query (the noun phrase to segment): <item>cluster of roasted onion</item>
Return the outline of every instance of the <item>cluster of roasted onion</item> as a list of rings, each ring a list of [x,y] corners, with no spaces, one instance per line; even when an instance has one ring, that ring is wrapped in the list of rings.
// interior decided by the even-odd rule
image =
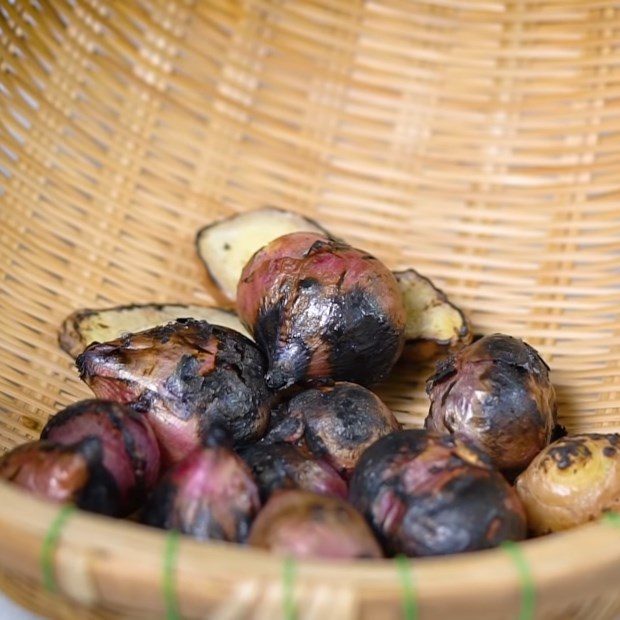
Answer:
[[[77,371],[98,398],[74,404],[50,418],[38,441],[20,446],[0,459],[0,476],[42,497],[112,516],[133,515],[147,525],[176,530],[197,538],[246,543],[299,557],[372,558],[395,555],[426,556],[482,549],[579,524],[620,506],[620,435],[561,436],[555,394],[545,362],[532,347],[510,336],[495,333],[473,342],[465,316],[430,281],[411,270],[394,274],[373,256],[332,237],[316,223],[287,212],[269,209],[221,221],[200,231],[197,249],[224,295],[236,295],[237,316],[222,309],[166,305],[132,306],[74,313],[64,322],[59,342],[76,357]],[[404,348],[406,361],[446,352],[426,386],[431,405],[424,429],[404,430],[384,403],[369,388],[387,377]]]

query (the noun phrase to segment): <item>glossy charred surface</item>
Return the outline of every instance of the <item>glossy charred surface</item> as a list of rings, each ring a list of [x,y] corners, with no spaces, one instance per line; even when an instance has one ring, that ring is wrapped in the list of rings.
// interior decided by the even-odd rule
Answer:
[[[345,382],[341,382],[331,385],[307,390],[293,397],[287,405],[286,419],[293,421],[304,419],[303,436],[307,446],[312,453],[326,460],[340,473],[346,476],[350,475],[364,450],[381,437],[400,429],[400,425],[392,413],[376,395],[362,386]]]
[[[316,493],[346,498],[348,492],[346,483],[331,466],[322,460],[304,454],[300,449],[293,445],[284,443],[272,444],[260,443],[246,448],[239,453],[250,468],[258,485],[262,501],[265,502],[272,493],[278,490],[291,489],[299,489]]]
[[[131,511],[144,499],[146,491],[153,487],[157,480],[160,466],[160,456],[158,444],[148,422],[142,415],[119,403],[92,399],[79,402],[59,412],[48,421],[41,434],[41,439],[48,440],[65,445],[69,445],[89,437],[98,437],[101,441],[103,452],[103,464],[113,476],[117,484],[125,511]]]
[[[225,446],[214,446],[203,449],[197,449],[176,465],[164,476],[149,499],[142,513],[142,521],[149,525],[165,529],[174,529],[199,539],[213,539],[234,542],[244,541],[248,534],[250,525],[260,506],[258,489],[249,470],[241,458]]]
[[[549,368],[533,348],[520,340],[501,334],[495,334],[480,339],[439,364],[436,373],[426,384],[431,401],[430,411],[425,424],[428,430],[460,433],[472,439],[490,456],[494,465],[511,476],[523,470],[529,463],[550,441],[557,419],[557,409],[555,391],[549,379]]]
[[[370,523],[386,551],[391,555],[402,553],[411,556],[441,555],[495,547],[505,540],[520,540],[525,537],[526,527],[524,511],[514,490],[499,472],[491,467],[485,455],[470,442],[450,435],[436,435],[420,430],[406,430],[386,436],[375,443],[362,456],[351,480],[349,498]]]
[[[582,434],[565,437],[551,444],[536,457],[516,481],[516,489],[526,510],[530,529],[536,535],[567,529],[598,518],[607,510],[620,510],[620,434]]]
[[[271,394],[264,381],[265,361],[259,350],[250,340],[233,330],[190,319],[182,319],[169,324],[127,336],[107,343],[90,345],[76,361],[81,377],[99,397],[132,404],[135,409],[146,414],[156,434],[166,461],[177,461],[205,441],[213,424],[224,426],[238,443],[250,442],[261,437],[268,423]]]
[[[267,353],[269,361],[268,384],[279,389],[304,380],[328,378],[351,381],[365,385],[377,382],[385,378],[400,354],[404,340],[405,309],[395,276],[381,263],[369,254],[317,233],[294,233],[278,238],[257,252],[245,267],[237,291],[237,307],[240,318],[250,327],[256,341]]]
[[[378,558],[382,556],[381,550],[369,527],[360,514],[349,504],[341,499],[300,491],[283,491],[273,495],[257,517],[252,527],[248,541],[251,545],[298,558],[328,558],[333,559]]]
[[[103,465],[103,450],[100,438],[92,437],[71,445],[61,445],[46,441],[38,441],[20,445],[0,458],[0,477],[42,498],[58,503],[72,502],[82,509],[111,516],[118,516],[123,512],[119,490],[113,477]]]

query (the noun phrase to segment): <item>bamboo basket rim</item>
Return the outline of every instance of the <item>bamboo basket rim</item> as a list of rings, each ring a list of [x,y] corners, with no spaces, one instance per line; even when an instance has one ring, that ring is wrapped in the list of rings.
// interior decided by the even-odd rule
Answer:
[[[131,608],[132,581],[146,579],[160,586],[167,533],[141,524],[109,518],[82,511],[75,511],[62,530],[53,561],[59,592],[81,604],[92,605],[98,602],[102,591],[107,592],[106,603]],[[620,536],[615,535],[613,523],[593,522],[562,532],[524,541],[519,544],[530,570],[537,597],[544,599],[545,592],[560,590],[574,600],[597,591],[604,592],[610,583],[610,567],[620,568]],[[524,582],[510,555],[500,548],[440,557],[410,558],[415,578],[417,604],[423,609],[426,603],[439,596],[463,604],[479,602],[482,585],[497,598],[511,598],[517,610],[523,595]],[[197,613],[191,598],[207,578],[216,578],[232,571],[241,580],[260,574],[262,580],[281,584],[285,558],[268,552],[234,544],[197,541],[182,535],[177,559],[175,591],[182,611],[192,617]],[[293,588],[301,599],[305,589],[337,584],[353,587],[360,605],[402,599],[403,591],[395,558],[376,560],[341,561],[301,560],[295,562],[296,579]],[[23,576],[43,584],[40,556],[44,540],[59,511],[59,506],[41,500],[4,482],[0,482],[0,502],[8,526],[0,540],[0,555],[16,552],[16,541],[24,552],[17,563]],[[165,599],[162,590],[155,589],[151,603],[154,612],[165,611]],[[588,549],[588,554],[569,553],[570,548]],[[282,586],[275,596],[283,606],[284,590]],[[122,590],[113,590],[120,580],[125,584]],[[136,565],[148,570],[147,574],[135,570]],[[449,588],[457,578],[460,588]]]

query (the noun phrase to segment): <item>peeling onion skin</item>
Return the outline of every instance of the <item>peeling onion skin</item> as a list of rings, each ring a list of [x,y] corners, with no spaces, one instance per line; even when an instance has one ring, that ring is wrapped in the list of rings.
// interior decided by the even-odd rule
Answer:
[[[279,492],[273,495],[258,515],[250,531],[249,544],[300,559],[319,558],[331,559],[380,558],[383,554],[372,532],[360,514],[348,503],[340,499],[301,491],[292,490]]]
[[[226,445],[221,429],[216,429],[210,437],[206,448],[198,448],[172,467],[165,475],[150,497],[142,512],[141,521],[145,524],[164,529],[173,529],[201,540],[221,540],[231,542],[244,542],[248,535],[250,526],[260,507],[259,492],[251,473],[243,460]]]
[[[114,478],[103,465],[103,449],[101,440],[96,437],[91,437],[71,445],[62,445],[47,441],[37,441],[20,445],[0,458],[0,478],[18,486],[38,497],[57,503],[70,502],[85,510],[109,516],[122,516],[123,511],[119,489]]]
[[[266,501],[275,491],[289,489],[298,489],[324,495],[329,495],[346,499],[348,491],[346,483],[330,465],[324,461],[303,453],[300,449],[293,445],[285,443],[279,443],[271,445],[259,443],[248,447],[240,451],[240,455],[251,470],[259,489],[262,503]]]
[[[160,451],[154,434],[146,418],[128,407],[115,402],[92,399],[78,402],[57,413],[48,421],[41,434],[41,439],[65,445],[70,445],[91,436],[99,437],[102,443],[103,453],[103,464],[113,476],[118,486],[125,512],[132,512],[145,498],[146,492],[154,486],[158,478],[160,466]]]
[[[133,408],[146,415],[160,443],[164,464],[177,462],[192,450],[206,442],[212,424],[224,426],[231,434],[235,443],[242,444],[257,440],[263,435],[268,425],[271,395],[264,378],[266,368],[263,356],[254,343],[234,330],[191,319],[181,319],[166,325],[128,335],[108,343],[92,344],[76,360],[80,375],[98,397],[131,404]]]
[[[426,389],[431,401],[430,410],[424,426],[431,431],[460,433],[470,438],[488,454],[496,467],[512,478],[525,469],[535,456],[551,441],[557,420],[557,407],[555,391],[549,379],[549,368],[534,349],[520,340],[501,334],[494,334],[480,339],[438,364],[436,373],[428,380]]]
[[[269,362],[267,382],[273,389],[281,389],[303,381],[329,379],[350,381],[366,385],[374,384],[385,378],[400,355],[404,342],[405,310],[398,284],[393,274],[378,260],[366,253],[321,234],[300,232],[279,237],[257,252],[244,268],[237,290],[237,308],[239,316],[252,332],[257,343],[266,352]]]
[[[541,535],[563,530],[597,519],[607,510],[620,510],[620,434],[597,434],[593,433],[565,437],[551,444],[539,454],[516,480],[515,486],[525,508],[531,533],[535,535]]]
[[[371,391],[361,386],[346,382],[338,382],[333,385],[308,389],[294,396],[289,402],[286,408],[286,416],[292,429],[294,420],[303,419],[303,438],[308,449],[316,456],[324,459],[342,475],[348,478],[352,473],[362,453],[373,443],[380,438],[393,432],[400,430],[401,426],[386,405]],[[297,440],[297,433],[291,433],[292,438]]]
[[[491,548],[506,540],[523,540],[526,534],[526,523],[524,510],[515,491],[500,473],[491,467],[486,456],[468,440],[450,435],[437,435],[421,430],[405,430],[387,436],[374,443],[362,456],[350,483],[349,500],[367,519],[388,555],[404,554],[411,557],[441,555]]]

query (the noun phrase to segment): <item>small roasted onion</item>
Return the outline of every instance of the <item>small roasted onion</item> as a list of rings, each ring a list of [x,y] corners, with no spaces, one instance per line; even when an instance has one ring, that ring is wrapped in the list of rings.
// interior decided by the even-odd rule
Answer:
[[[565,437],[551,444],[538,455],[516,481],[516,489],[526,510],[529,528],[533,534],[539,535],[567,529],[598,518],[607,510],[620,510],[620,434],[599,434],[593,433]]]
[[[486,456],[469,441],[456,436],[431,434],[421,430],[406,430],[389,435],[377,441],[363,454],[351,480],[349,499],[368,520],[387,553],[393,555],[401,553],[410,556],[441,555],[495,547],[505,540],[522,540],[527,532],[524,510],[514,490],[500,473],[491,467]]]
[[[519,474],[550,441],[557,422],[557,409],[555,391],[549,379],[549,368],[537,352],[522,341],[500,333],[484,337],[438,364],[437,372],[428,380],[427,389],[431,402],[430,410],[424,426],[430,431],[459,433],[471,439],[489,455],[494,465],[510,476]]]
[[[375,394],[362,386],[345,382],[340,382],[330,386],[326,386],[309,389],[298,394],[291,399],[286,408],[285,418],[292,421],[302,419],[304,423],[303,437],[308,448],[315,455],[326,460],[340,473],[346,476],[350,475],[364,450],[381,437],[400,429],[400,425],[393,414]]]
[[[123,511],[119,489],[113,476],[103,465],[103,452],[102,441],[97,437],[91,437],[70,445],[62,445],[47,441],[38,441],[22,444],[0,458],[0,478],[8,481],[42,498],[59,503],[70,502],[85,510],[112,516],[120,516]]]
[[[157,486],[142,511],[142,523],[165,529],[174,529],[199,539],[211,539],[238,542],[245,541],[251,523],[260,506],[259,493],[250,471],[242,459],[231,450],[220,428],[214,428],[207,442],[208,447],[196,449],[170,469]]]
[[[240,455],[251,469],[258,486],[262,501],[265,502],[272,493],[278,490],[289,489],[299,489],[320,494],[330,495],[346,498],[348,490],[345,482],[331,466],[322,460],[309,455],[305,455],[300,449],[293,445],[285,443],[270,444],[258,443],[241,450]]]
[[[333,559],[378,558],[382,556],[382,552],[369,527],[360,514],[348,503],[340,499],[301,491],[291,490],[274,494],[257,517],[252,527],[248,541],[251,545],[298,558],[326,558]]]
[[[262,436],[268,424],[271,394],[264,381],[265,365],[264,358],[254,343],[234,330],[191,319],[180,319],[167,325],[128,335],[107,343],[90,345],[76,360],[80,375],[98,397],[131,404],[133,408],[146,415],[158,439],[165,462],[175,462],[206,441],[213,425],[223,426],[230,432],[235,442],[240,444],[254,441]]]
[[[257,252],[243,270],[237,291],[237,307],[240,318],[251,330],[256,341],[267,354],[269,363],[267,381],[271,388],[280,389],[305,380],[330,378],[369,385],[385,378],[401,353],[404,341],[405,311],[402,297],[394,276],[380,261],[368,254],[320,233],[300,232],[279,237]]]
[[[41,439],[65,445],[70,445],[88,437],[97,437],[101,440],[103,451],[103,464],[113,476],[118,486],[124,508],[128,512],[135,508],[144,499],[146,492],[152,488],[157,480],[160,464],[159,448],[153,432],[145,418],[128,407],[111,401],[104,401],[92,399],[76,403],[59,412],[48,421],[41,434]]]

